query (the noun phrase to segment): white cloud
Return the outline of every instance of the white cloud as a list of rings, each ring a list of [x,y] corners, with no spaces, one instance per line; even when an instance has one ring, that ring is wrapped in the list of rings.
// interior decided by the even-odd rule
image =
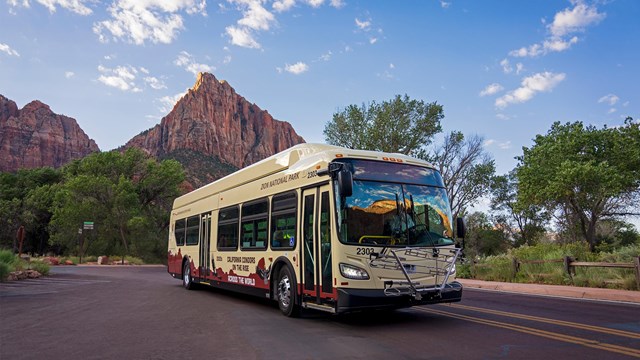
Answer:
[[[237,21],[237,26],[230,26],[226,27],[226,33],[230,38],[230,42],[234,45],[249,48],[261,48],[261,46],[254,38],[254,32],[262,31],[266,31],[271,28],[271,24],[276,22],[275,16],[262,6],[262,0],[228,0],[231,4],[235,3],[237,10],[242,12],[243,17]],[[280,7],[281,10],[284,11],[284,7]]]
[[[161,106],[158,110],[162,113],[167,114],[172,110],[174,106],[186,93],[186,90],[185,92],[179,93],[172,96],[165,96],[161,98],[157,99],[161,104]]]
[[[36,0],[36,2],[47,8],[51,13],[55,13],[58,7],[66,9],[80,15],[89,15],[94,12],[88,7],[84,4],[95,2],[92,0]],[[19,6],[27,8],[30,8],[30,1],[28,0],[19,1],[15,0],[8,0],[7,2],[10,7],[14,8]]]
[[[174,62],[174,64],[196,75],[200,72],[211,72],[216,69],[208,65],[195,62],[192,55],[185,51],[182,51]]]
[[[295,0],[277,0],[272,4],[272,8],[277,12],[284,12],[290,10],[295,4]]]
[[[566,74],[562,73],[557,74],[549,72],[545,72],[543,73],[539,73],[523,79],[521,83],[521,87],[509,92],[496,100],[494,105],[498,108],[502,109],[511,104],[521,103],[529,101],[534,97],[536,93],[550,91],[566,78]]]
[[[339,9],[345,6],[345,4],[343,0],[330,0],[330,6],[335,7],[333,8]]]
[[[511,148],[512,146],[511,141],[508,141],[500,143],[499,142],[498,147],[501,149],[506,150]]]
[[[306,63],[300,62],[298,62],[292,65],[286,64],[284,70],[290,73],[297,75],[301,74],[307,71],[308,71],[309,67]]]
[[[240,25],[255,30],[261,30],[265,31],[270,29],[271,23],[275,22],[275,17],[267,10],[263,7],[261,1],[232,0],[247,6],[243,11],[244,17],[237,22]]]
[[[617,112],[617,109],[615,108],[611,108],[608,110],[608,114],[611,114]]]
[[[371,44],[375,44],[378,40],[377,38],[373,37],[369,39],[369,43]]]
[[[611,94],[609,94],[602,97],[598,100],[598,103],[603,103],[603,102],[608,104],[611,106],[615,105],[620,99],[617,95]]]
[[[366,20],[362,21],[357,18],[355,18],[355,23],[358,28],[362,30],[368,31],[369,30],[371,26],[371,22],[370,20]]]
[[[144,78],[145,83],[146,83],[152,88],[156,90],[166,89],[167,87],[163,81],[155,77],[149,76]]]
[[[589,25],[596,24],[606,17],[606,13],[599,13],[595,6],[588,5],[581,1],[575,1],[575,6],[572,10],[568,8],[555,14],[553,23],[547,27],[553,36],[559,37],[576,32],[583,32]]]
[[[128,65],[124,66],[120,66],[112,69],[98,65],[98,71],[103,74],[97,80],[108,86],[117,88],[122,91],[141,92],[142,90],[136,86],[135,81],[138,70],[134,67]]]
[[[4,52],[10,56],[13,56],[20,57],[19,53],[8,45],[3,43],[0,43],[0,52]]]
[[[65,77],[65,78],[69,79],[75,76],[75,73],[71,71],[68,71],[64,73]]]
[[[331,51],[327,51],[327,53],[323,54],[319,57],[319,60],[324,61],[329,61],[331,59],[332,53]]]
[[[580,39],[576,36],[570,36],[575,33],[586,31],[586,28],[599,22],[606,17],[606,13],[599,13],[595,5],[588,5],[580,0],[574,0],[574,8],[567,8],[555,14],[554,21],[546,26],[549,33],[547,37],[542,43],[538,43],[509,52],[509,55],[515,57],[535,57],[545,55],[550,52],[561,52],[570,49],[572,45],[576,44]]]
[[[230,36],[231,40],[230,39],[231,44],[236,45],[242,47],[259,49],[261,46],[253,37],[249,29],[232,26],[226,27],[226,33]]]
[[[396,66],[392,63],[390,63],[389,66],[390,69],[394,69],[395,67]]]
[[[496,116],[497,119],[502,120],[508,120],[511,118],[507,115],[502,113],[497,113]]]
[[[496,141],[497,140],[492,139],[488,139],[484,141],[483,146],[486,147],[493,145]]]
[[[309,5],[315,8],[317,8],[323,4],[325,0],[305,0]]]
[[[232,59],[231,55],[226,55],[223,60],[223,64],[227,64],[231,63]]]
[[[503,72],[507,74],[512,72],[513,70],[512,66],[510,64],[509,60],[505,58],[500,63],[501,67],[502,65]]]
[[[136,44],[141,45],[148,41],[155,43],[171,43],[177,36],[178,32],[184,28],[182,13],[193,14],[199,13],[206,17],[206,0],[178,0],[174,1],[158,0],[146,0],[142,1],[130,0],[117,0],[108,9],[112,19],[94,23],[93,30],[99,37],[100,41],[107,42],[110,37],[114,40],[122,40]]]
[[[503,86],[497,83],[493,83],[489,85],[478,94],[482,97],[495,94],[503,90]]]
[[[444,9],[446,9],[450,7],[451,3],[452,2],[448,2],[441,0],[440,3],[441,7]]]
[[[520,75],[519,74],[523,71],[524,68],[524,65],[521,63],[517,63],[516,66],[516,74]]]

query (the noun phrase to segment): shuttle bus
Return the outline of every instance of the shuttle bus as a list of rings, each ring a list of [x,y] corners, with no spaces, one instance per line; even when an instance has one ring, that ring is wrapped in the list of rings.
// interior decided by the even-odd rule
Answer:
[[[451,209],[440,173],[426,162],[403,155],[350,149],[321,144],[300,144],[175,199],[171,214],[168,247],[168,271],[173,277],[181,279],[186,290],[201,284],[251,294],[276,301],[285,316],[297,316],[301,309],[314,309],[334,313],[460,301],[463,286],[455,280],[457,259],[461,250],[455,246]],[[457,235],[464,237],[464,223],[457,221]]]

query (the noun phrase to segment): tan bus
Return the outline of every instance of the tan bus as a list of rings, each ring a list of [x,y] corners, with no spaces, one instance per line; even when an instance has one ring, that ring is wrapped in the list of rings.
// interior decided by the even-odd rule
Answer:
[[[455,280],[455,263],[460,253],[454,242],[450,206],[440,173],[427,162],[403,155],[349,149],[320,144],[300,144],[245,168],[176,199],[173,206],[168,246],[168,273],[182,280],[185,288],[192,289],[197,283],[265,297],[277,301],[283,314],[296,317],[302,307],[340,314],[357,310],[407,307],[415,305],[460,301],[463,286]],[[457,221],[457,234],[463,237],[464,223]]]

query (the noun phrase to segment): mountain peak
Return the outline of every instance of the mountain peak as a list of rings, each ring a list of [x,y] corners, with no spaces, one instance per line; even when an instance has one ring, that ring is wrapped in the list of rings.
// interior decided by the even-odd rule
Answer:
[[[276,120],[268,113],[235,92],[227,81],[218,81],[212,73],[200,72],[192,89],[175,104],[172,111],[163,118],[160,124],[151,129],[136,136],[127,143],[124,148],[138,147],[159,158],[167,158],[178,152],[188,151],[199,156],[210,158],[237,169],[249,165],[304,141],[287,122]],[[195,182],[199,186],[213,180],[219,176],[210,176]]]
[[[53,113],[48,105],[36,100],[26,105],[22,109],[18,109],[15,103],[0,94],[0,160],[0,171],[15,171],[22,168],[51,167],[59,167],[74,159],[81,158],[99,149],[94,140],[90,139],[73,118]]]

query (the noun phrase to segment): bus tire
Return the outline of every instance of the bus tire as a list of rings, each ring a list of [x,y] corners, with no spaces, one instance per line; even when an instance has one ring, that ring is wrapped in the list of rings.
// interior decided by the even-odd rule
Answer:
[[[191,275],[191,270],[190,263],[187,259],[187,261],[184,261],[182,275],[183,287],[188,290],[192,290],[195,288],[195,284],[193,282],[193,278]]]
[[[278,282],[276,285],[276,290],[278,305],[283,314],[288,317],[298,317],[300,313],[300,309],[296,302],[296,282],[290,267],[284,266],[279,273]]]

